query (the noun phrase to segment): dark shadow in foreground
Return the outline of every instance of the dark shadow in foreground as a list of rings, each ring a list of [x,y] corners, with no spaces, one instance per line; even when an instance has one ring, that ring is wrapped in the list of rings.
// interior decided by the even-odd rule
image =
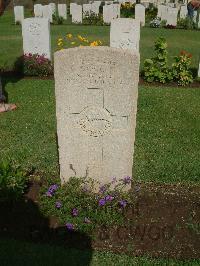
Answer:
[[[43,216],[38,207],[37,202],[32,199],[32,195],[28,193],[27,196],[16,202],[6,202],[0,203],[0,256],[1,266],[16,265],[14,266],[31,265],[83,265],[81,266],[90,265],[92,256],[91,238],[87,235],[79,232],[69,231],[64,227],[57,227],[57,221],[53,219],[49,219]]]

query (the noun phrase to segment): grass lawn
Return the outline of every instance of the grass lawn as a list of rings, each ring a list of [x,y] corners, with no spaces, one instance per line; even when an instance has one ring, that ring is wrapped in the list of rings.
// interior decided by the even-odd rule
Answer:
[[[60,246],[52,246],[45,244],[35,244],[17,240],[9,239],[0,239],[0,256],[1,266],[24,266],[28,265],[33,266],[44,266],[42,265],[57,266],[67,265],[74,266],[88,266],[86,265],[97,266],[101,265],[103,266],[110,265],[123,266],[127,265],[128,266],[132,265],[143,266],[154,266],[159,265],[166,266],[170,265],[185,266],[195,266],[199,265],[200,261],[199,260],[181,261],[170,259],[155,259],[139,257],[130,257],[126,255],[118,255],[113,253],[107,252],[99,252],[90,250],[86,251],[82,251],[74,249],[68,249]]]
[[[200,90],[191,88],[157,88],[139,87],[139,97],[136,134],[134,169],[134,176],[137,180],[174,183],[175,182],[185,182],[196,183],[200,181],[200,149],[200,110],[199,106]],[[10,158],[25,167],[29,167],[34,166],[40,172],[51,173],[58,174],[58,158],[56,142],[56,127],[55,108],[54,81],[50,80],[35,80],[27,79],[17,80],[13,78],[9,80],[4,78],[4,82],[9,96],[9,102],[17,103],[19,107],[16,111],[5,113],[0,115],[0,159]]]
[[[200,31],[181,30],[157,29],[145,27],[141,29],[140,49],[141,61],[141,68],[145,59],[150,57],[153,53],[153,45],[156,38],[161,37],[165,37],[168,43],[169,49],[169,57],[170,63],[174,56],[180,53],[181,50],[186,50],[193,55],[192,67],[197,69],[199,60],[199,51],[200,35]],[[8,69],[12,69],[14,63],[17,57],[23,54],[22,45],[21,26],[14,25],[14,18],[13,13],[9,11],[4,14],[0,19],[0,68]],[[55,25],[51,26],[52,52],[54,52],[56,47],[57,39],[60,37],[64,37],[67,33],[71,33],[75,35],[80,34],[86,37],[90,40],[95,40],[99,39],[103,41],[104,45],[109,45],[109,38],[110,26],[95,26],[73,25],[68,24],[66,25]],[[27,12],[25,17],[29,17],[31,13]]]

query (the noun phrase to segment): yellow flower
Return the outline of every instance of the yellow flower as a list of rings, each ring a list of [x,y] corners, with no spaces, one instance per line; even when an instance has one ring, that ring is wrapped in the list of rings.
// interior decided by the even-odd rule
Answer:
[[[63,41],[63,39],[61,38],[59,38],[58,41],[59,42]]]
[[[90,43],[88,42],[90,41],[85,38],[83,38],[83,41],[87,43]]]
[[[83,41],[85,39],[80,35],[77,36],[80,41]]]
[[[71,42],[72,45],[76,44],[74,43],[76,42]]]
[[[67,34],[66,37],[70,39],[73,37],[72,34]]]
[[[99,45],[102,45],[102,42],[100,40],[98,41]]]
[[[63,42],[58,42],[57,45],[59,46],[63,45]]]
[[[98,42],[97,41],[93,41],[95,42],[90,43],[90,46],[98,46]]]

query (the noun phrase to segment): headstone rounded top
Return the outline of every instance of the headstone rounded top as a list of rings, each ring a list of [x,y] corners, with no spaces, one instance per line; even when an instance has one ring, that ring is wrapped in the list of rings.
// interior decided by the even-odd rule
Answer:
[[[92,47],[88,46],[83,46],[85,47],[76,47],[72,48],[64,49],[57,51],[54,53],[54,57],[62,57],[65,53],[66,55],[70,54],[74,54],[75,52],[79,52],[79,53],[83,52],[85,53],[89,53],[93,51],[94,53],[97,52],[102,53],[107,52],[109,53],[116,52],[119,54],[129,57],[129,55],[135,56],[139,58],[139,52],[135,50],[122,49],[105,46]]]

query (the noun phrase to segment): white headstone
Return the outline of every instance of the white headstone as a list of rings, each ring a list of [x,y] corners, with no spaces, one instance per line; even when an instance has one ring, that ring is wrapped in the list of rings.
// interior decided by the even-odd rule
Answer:
[[[138,51],[139,52],[140,32],[140,25],[139,21],[129,18],[119,18],[111,21],[110,40],[110,47],[126,49],[134,49]]]
[[[92,4],[83,4],[83,17],[88,16],[91,14],[92,8]]]
[[[67,5],[65,4],[58,4],[58,15],[64,19],[67,19]]]
[[[62,183],[67,182],[71,176],[82,177],[90,177],[102,183],[111,182],[111,177],[115,176],[117,180],[121,179],[125,176],[132,176],[134,146],[137,108],[138,87],[139,73],[139,56],[137,51],[132,51],[115,48],[105,47],[84,47],[61,50],[55,53],[54,62],[57,128],[59,151],[60,175]]]
[[[107,5],[103,6],[103,19],[104,23],[110,24],[112,20],[120,17],[120,5],[118,4],[109,4],[111,5]]]
[[[50,24],[48,19],[44,18],[28,18],[23,20],[22,26],[23,46],[24,54],[30,54],[28,53],[34,54],[45,55],[46,58],[51,59],[51,55],[50,30]]]
[[[71,16],[73,12],[73,8],[78,4],[74,3],[70,3],[70,14]]]
[[[49,20],[52,24],[53,20],[53,16],[51,15],[53,15],[52,11],[52,7],[49,5],[44,5],[42,6],[43,12],[43,18],[45,18],[49,19]]]
[[[35,4],[34,7],[34,13],[35,17],[42,17],[43,16],[42,5],[40,4]]]
[[[18,23],[22,24],[22,23],[24,19],[24,6],[14,6],[15,23],[15,24]]]
[[[52,14],[54,14],[56,13],[56,4],[54,3],[49,3],[50,8],[51,6]]]
[[[199,62],[198,75],[199,79],[200,77],[200,62]]]
[[[157,17],[161,18],[161,20],[167,20],[167,16],[168,8],[166,5],[160,4],[158,6],[158,10]]]
[[[180,18],[182,19],[186,18],[188,13],[187,6],[186,5],[182,5],[180,8]]]
[[[141,24],[141,26],[144,26],[145,24],[145,8],[144,6],[140,4],[136,4],[135,7],[135,19],[139,21]]]
[[[177,20],[178,10],[179,9],[175,8],[168,7],[167,12],[167,24],[170,25],[176,26],[177,24]]]
[[[91,4],[91,10],[94,14],[98,15],[99,13],[99,9],[101,2],[99,1],[98,3],[97,1]]]
[[[82,5],[74,5],[72,11],[72,23],[82,23]]]

